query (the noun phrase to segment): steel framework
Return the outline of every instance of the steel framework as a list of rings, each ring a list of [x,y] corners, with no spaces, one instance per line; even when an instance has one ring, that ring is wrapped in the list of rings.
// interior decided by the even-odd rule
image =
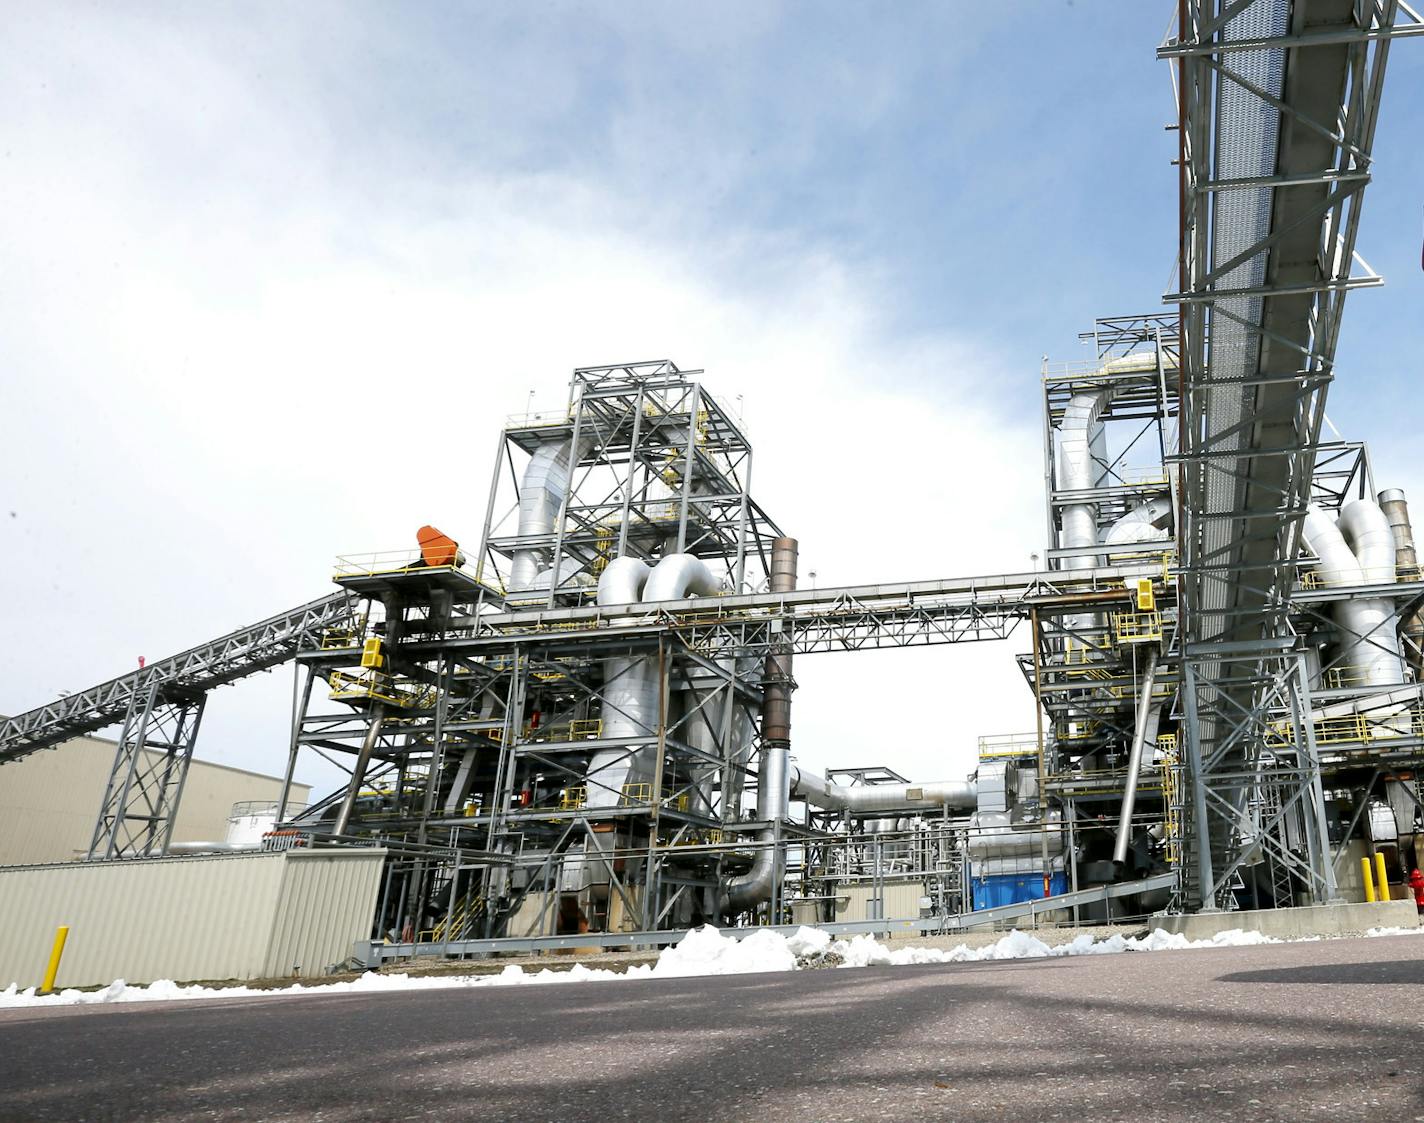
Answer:
[[[1157,52],[1177,62],[1182,220],[1179,291],[1164,298],[1181,309],[1181,447],[1176,462],[1182,511],[1180,589],[1188,680],[1186,756],[1193,792],[1185,900],[1198,908],[1225,905],[1250,836],[1241,829],[1251,804],[1246,776],[1263,767],[1263,724],[1275,707],[1300,704],[1289,616],[1302,523],[1321,446],[1320,433],[1345,294],[1380,282],[1355,253],[1362,194],[1372,171],[1370,155],[1390,39],[1424,30],[1417,18],[1398,26],[1394,0],[1183,0],[1178,34]],[[1319,796],[1312,746],[1296,740],[1288,755],[1297,763],[1286,806]],[[1328,895],[1331,887],[1316,854],[1297,863],[1297,870]]]

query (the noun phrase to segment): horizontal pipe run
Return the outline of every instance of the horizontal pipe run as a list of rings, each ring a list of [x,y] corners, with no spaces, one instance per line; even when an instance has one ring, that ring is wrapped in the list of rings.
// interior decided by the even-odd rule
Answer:
[[[858,785],[839,785],[793,766],[791,770],[791,790],[793,795],[805,799],[808,803],[826,810],[843,810],[853,814],[921,810],[945,807],[968,809],[977,805],[977,785],[971,781],[940,781],[925,783]]]

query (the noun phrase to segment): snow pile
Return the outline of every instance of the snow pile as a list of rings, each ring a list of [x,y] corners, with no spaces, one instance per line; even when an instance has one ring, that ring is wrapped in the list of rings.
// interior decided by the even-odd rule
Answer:
[[[788,938],[769,930],[758,930],[740,941],[723,936],[718,929],[709,925],[691,931],[677,944],[662,951],[656,964],[650,968],[650,976],[661,978],[785,971],[796,970],[798,956],[822,938],[829,942],[827,934],[804,927]]]
[[[1369,929],[1363,934],[1368,937],[1407,935],[1424,935],[1424,923],[1419,926],[1406,928],[1400,927],[1375,927]]]
[[[1196,942],[1158,928],[1143,937],[1112,936],[1099,940],[1087,932],[1066,943],[1051,946],[1031,934],[1015,930],[989,945],[973,949],[963,943],[949,950],[914,946],[893,949],[864,934],[841,941],[818,929],[802,927],[788,937],[769,930],[756,931],[741,940],[726,936],[710,925],[688,932],[679,943],[663,950],[654,964],[635,965],[621,972],[575,964],[571,969],[527,971],[511,964],[498,974],[427,976],[369,973],[350,981],[266,989],[243,986],[212,988],[160,980],[145,986],[129,986],[121,979],[98,991],[65,990],[50,996],[37,996],[33,988],[19,990],[14,984],[0,993],[0,1008],[156,1001],[207,998],[269,998],[309,993],[330,994],[669,978],[790,971],[820,966],[858,967],[956,963],[1257,945],[1284,942],[1254,931],[1230,930]],[[1376,929],[1366,935],[1424,934],[1424,929]]]
[[[833,948],[840,953],[847,967],[953,963],[1190,949],[1195,948],[1241,946],[1282,942],[1254,931],[1232,930],[1220,933],[1209,939],[1192,941],[1181,935],[1156,929],[1144,937],[1127,937],[1117,934],[1101,940],[1086,932],[1067,943],[1051,946],[1031,934],[1015,930],[994,943],[980,948],[971,948],[963,944],[947,950],[925,947],[888,948],[870,936],[857,936],[848,941],[837,941]]]

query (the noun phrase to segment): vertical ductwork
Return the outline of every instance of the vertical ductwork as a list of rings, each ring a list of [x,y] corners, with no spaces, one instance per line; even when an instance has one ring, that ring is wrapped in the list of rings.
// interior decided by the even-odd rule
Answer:
[[[599,606],[679,600],[692,596],[711,596],[720,592],[720,584],[705,563],[692,555],[680,554],[663,558],[653,570],[637,558],[621,557],[610,562],[600,577],[597,598]],[[605,659],[601,738],[606,739],[648,738],[657,732],[659,718],[659,685],[656,660],[648,656],[628,656]],[[648,752],[623,746],[599,750],[593,756],[588,766],[586,807],[618,806],[626,784],[644,781],[650,765]]]
[[[758,834],[759,847],[748,873],[730,877],[724,882],[720,906],[730,917],[770,898],[777,878],[779,833],[775,825],[786,818],[789,800],[790,701],[793,688],[791,643],[788,637],[773,647],[764,666],[761,761],[758,785],[758,816],[774,825]],[[769,590],[774,593],[794,592],[797,584],[797,540],[783,537],[773,540]]]
[[[1060,459],[1058,465],[1058,488],[1063,491],[1086,491],[1097,487],[1100,470],[1095,464],[1093,453],[1095,443],[1101,444],[1101,415],[1111,399],[1111,390],[1075,394],[1065,409],[1060,425]],[[1081,548],[1097,545],[1097,505],[1091,502],[1069,503],[1062,508],[1062,548]],[[1066,569],[1090,568],[1098,564],[1096,556],[1085,554],[1065,557],[1061,566]]]
[[[1057,488],[1062,491],[1087,491],[1107,483],[1107,453],[1102,415],[1113,398],[1115,387],[1107,386],[1100,390],[1075,394],[1065,408],[1059,424],[1059,459],[1057,465]],[[1098,544],[1097,505],[1091,502],[1067,503],[1062,510],[1062,531],[1060,545],[1064,548],[1082,548]],[[1156,371],[1158,363],[1157,352],[1135,352],[1104,363],[1097,374],[1104,377]],[[1062,569],[1092,568],[1099,561],[1094,555],[1064,557]]]
[[[1314,503],[1308,509],[1304,526],[1305,543],[1318,560],[1317,568],[1322,584],[1328,587],[1388,583],[1396,581],[1396,539],[1382,508],[1371,500],[1357,500],[1344,506],[1336,523]],[[1338,601],[1333,610],[1339,631],[1339,649],[1335,664],[1342,673],[1342,686],[1367,687],[1396,684],[1405,680],[1393,604],[1384,598],[1351,598]]]
[[[1406,499],[1402,490],[1390,489],[1379,493],[1379,503],[1393,534],[1396,550],[1396,576],[1398,581],[1419,581],[1418,563]],[[1416,681],[1424,680],[1424,613],[1414,612],[1401,622],[1400,635],[1406,659]]]
[[[623,656],[603,660],[602,738],[611,740],[646,736],[653,730],[657,717],[658,694],[655,670],[646,656]],[[596,751],[588,765],[586,805],[592,808],[617,806],[635,757],[627,747],[614,747]],[[634,557],[620,557],[609,562],[599,579],[597,602],[600,606],[629,604],[640,601],[651,571],[645,563]]]
[[[540,445],[533,454],[521,478],[517,534],[522,542],[531,539],[550,539],[556,532],[556,526],[569,482],[572,441],[561,440]],[[514,550],[508,592],[526,591],[536,586],[539,575],[551,566],[551,545],[522,546]]]

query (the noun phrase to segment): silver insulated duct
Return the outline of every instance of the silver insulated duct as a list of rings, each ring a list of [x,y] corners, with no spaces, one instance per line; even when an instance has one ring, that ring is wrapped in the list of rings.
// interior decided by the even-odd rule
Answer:
[[[610,740],[648,736],[657,721],[658,687],[655,673],[650,673],[647,656],[623,656],[603,660],[602,738]],[[586,806],[593,808],[613,807],[619,804],[634,758],[633,751],[625,747],[612,747],[596,751],[588,765]],[[621,557],[611,560],[599,578],[597,602],[600,606],[631,604],[639,601],[651,570],[638,558]]]
[[[638,558],[622,557],[612,560],[599,578],[597,602],[600,606],[685,599],[690,596],[712,596],[720,591],[719,583],[707,565],[692,555],[680,554],[663,558],[652,570]],[[601,738],[609,740],[652,737],[658,729],[660,695],[656,660],[648,656],[628,656],[605,659]],[[617,806],[628,783],[645,782],[650,763],[646,750],[622,746],[598,750],[589,761],[586,806],[595,808]]]
[[[550,538],[550,546],[525,546],[514,550],[508,592],[527,591],[536,585],[538,576],[551,565],[552,540],[569,482],[571,441],[563,440],[540,445],[534,452],[521,477],[517,534],[521,540]]]
[[[794,687],[790,641],[773,649],[767,657],[764,672],[762,737],[763,741],[758,786],[758,816],[774,825],[787,817],[789,798],[790,698]],[[759,832],[759,845],[749,872],[725,879],[719,904],[723,913],[734,915],[770,898],[778,876],[778,832],[774,826]],[[790,538],[778,538],[773,541],[771,558],[770,591],[776,593],[795,591],[797,581],[797,540]]]
[[[1388,520],[1378,504],[1368,500],[1358,500],[1344,505],[1336,522],[1314,503],[1308,508],[1303,533],[1307,545],[1318,560],[1317,571],[1325,587],[1389,583],[1396,582],[1395,539]],[[1340,669],[1340,686],[1369,687],[1402,683],[1405,677],[1393,602],[1383,598],[1352,598],[1339,601],[1334,610],[1339,632],[1339,646],[1335,664]]]
[[[791,792],[816,807],[828,810],[842,810],[854,815],[894,812],[937,811],[943,808],[968,809],[977,806],[977,788],[973,781],[942,781],[922,783],[856,785],[841,785],[791,766]]]

